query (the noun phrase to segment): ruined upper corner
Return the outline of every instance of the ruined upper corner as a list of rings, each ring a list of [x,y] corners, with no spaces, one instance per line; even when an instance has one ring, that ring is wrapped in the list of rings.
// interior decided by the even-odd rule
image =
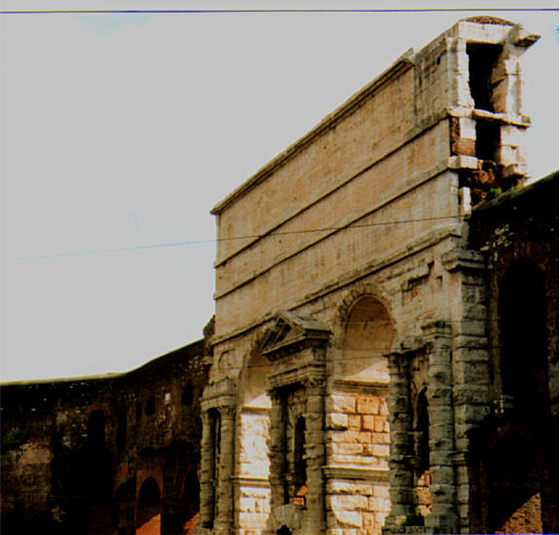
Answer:
[[[479,15],[461,19],[450,29],[450,33],[469,42],[475,42],[491,44],[506,43],[525,48],[532,46],[540,37],[538,34],[532,33],[524,28],[521,24],[497,17],[486,15]]]
[[[474,16],[465,18],[460,20],[467,22],[472,22],[480,24],[490,24],[506,26],[515,26],[516,24],[510,21],[500,18],[492,16],[484,15]]]

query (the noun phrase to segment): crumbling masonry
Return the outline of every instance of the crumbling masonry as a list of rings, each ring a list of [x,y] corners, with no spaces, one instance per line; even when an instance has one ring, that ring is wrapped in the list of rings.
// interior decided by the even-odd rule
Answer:
[[[214,208],[219,236],[216,266],[216,314],[202,340],[162,357],[137,370],[117,376],[2,386],[2,532],[104,535],[367,535],[459,533],[558,533],[558,173],[524,187],[526,170],[521,152],[523,134],[530,123],[521,108],[520,55],[539,38],[512,23],[486,16],[461,21],[417,53],[407,54]]]
[[[489,294],[487,245],[472,244],[472,208],[523,184],[527,174],[521,151],[523,133],[531,122],[521,111],[520,55],[539,38],[504,20],[483,17],[460,21],[418,53],[407,52],[395,64],[214,208],[218,230],[216,322],[209,382],[202,397],[203,426],[200,534],[297,534],[360,535],[386,533],[469,533],[473,529],[498,530],[507,517],[488,510],[475,512],[475,473],[473,439],[488,425],[495,434],[504,422],[521,422],[503,383],[512,359],[496,356],[489,326],[500,319]],[[540,490],[530,486],[503,509],[510,513],[539,491],[543,510],[551,511],[545,488],[551,481],[549,456],[541,467],[548,478]],[[554,378],[553,357],[542,347],[540,375]],[[549,383],[538,384],[546,413],[552,415]],[[546,529],[556,529],[554,512],[545,517]]]

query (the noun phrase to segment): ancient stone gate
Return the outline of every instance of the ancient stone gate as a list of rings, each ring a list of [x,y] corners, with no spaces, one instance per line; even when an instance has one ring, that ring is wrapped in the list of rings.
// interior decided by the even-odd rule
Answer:
[[[494,370],[489,343],[488,266],[483,249],[469,244],[471,210],[482,203],[523,183],[527,176],[521,151],[523,131],[531,124],[521,108],[520,55],[539,38],[515,24],[481,16],[459,22],[416,54],[407,54],[214,208],[219,238],[216,266],[216,325],[209,382],[202,397],[203,425],[200,534],[301,534],[358,535],[386,533],[470,533],[473,486],[470,453],[472,435],[495,413]]]

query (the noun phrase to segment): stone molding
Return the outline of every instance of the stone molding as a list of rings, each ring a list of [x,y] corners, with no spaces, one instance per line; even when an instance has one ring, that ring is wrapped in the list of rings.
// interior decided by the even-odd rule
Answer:
[[[264,336],[260,350],[261,354],[265,356],[271,361],[275,361],[282,357],[294,354],[310,347],[320,347],[325,346],[329,339],[331,334],[331,330],[327,325],[312,318],[299,315],[294,312],[286,311],[280,311],[275,315],[274,323],[267,331]]]
[[[282,263],[323,241],[335,234],[351,227],[363,219],[388,206],[443,173],[453,168],[454,163],[448,159],[423,172],[413,175],[403,190],[397,192],[387,198],[382,200],[376,205],[371,207],[365,212],[350,217],[345,221],[341,222],[337,227],[330,230],[301,248],[294,251],[256,272],[220,293],[216,292],[214,296],[216,300],[222,298],[270,271]],[[230,260],[272,233],[298,214],[284,220],[266,233],[262,234],[243,247],[216,263],[215,268]],[[342,184],[336,187],[333,191],[337,190],[367,171],[415,139],[421,134],[411,134],[410,138],[397,148],[389,152],[354,175]],[[443,114],[441,119],[435,122],[420,133],[422,133],[434,127],[448,116]],[[457,213],[449,216],[449,218],[462,217],[457,210]],[[333,192],[329,192],[323,198],[327,197]],[[314,204],[323,200],[319,198]]]
[[[351,467],[333,466],[323,466],[323,473],[328,480],[336,479],[370,481],[388,484],[390,479],[390,473],[388,469],[350,468]]]
[[[358,381],[341,379],[337,379],[333,381],[331,393],[347,393],[368,394],[376,396],[384,396],[388,395],[389,389],[389,384],[387,383]]]
[[[268,478],[258,478],[242,476],[234,476],[230,479],[238,486],[244,487],[263,488],[270,488],[270,483]]]
[[[235,407],[237,400],[236,384],[234,380],[230,378],[225,378],[217,382],[209,384],[204,388],[203,394],[201,400],[201,407],[202,411],[207,411],[214,408],[220,408]]]
[[[421,353],[425,353],[429,348],[429,343],[421,336],[417,336],[413,337],[406,337],[394,343],[392,351],[386,356],[391,357],[401,358],[408,357],[412,357]]]
[[[484,257],[480,252],[472,250],[460,248],[456,248],[446,252],[441,255],[441,262],[443,266],[447,271],[452,272],[459,270],[465,271],[466,270],[481,270],[485,268]]]
[[[344,277],[340,277],[327,283],[319,290],[303,297],[299,302],[295,303],[291,310],[295,310],[309,303],[333,293],[340,291],[349,286],[360,282],[364,279],[421,252],[431,248],[449,239],[461,239],[461,233],[456,223],[443,228],[439,228],[427,234],[403,247],[395,253],[373,261]],[[259,327],[273,318],[269,313],[260,318],[230,332],[216,337],[212,342],[213,347],[237,337],[242,336]]]
[[[245,405],[245,406],[240,407],[241,413],[246,414],[268,415],[270,411],[270,408],[266,407],[257,407],[249,406]]]
[[[305,387],[310,382],[326,383],[325,362],[321,363],[310,363],[303,365],[296,366],[293,368],[286,370],[284,369],[273,372],[267,377],[272,391],[273,390],[291,385],[300,384]]]

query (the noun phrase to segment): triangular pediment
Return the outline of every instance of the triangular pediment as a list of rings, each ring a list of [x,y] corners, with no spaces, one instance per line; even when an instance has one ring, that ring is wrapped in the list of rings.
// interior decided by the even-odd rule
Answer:
[[[316,345],[327,342],[331,333],[330,329],[327,325],[312,318],[303,316],[290,311],[280,311],[275,316],[262,341],[261,348],[261,353],[266,356],[271,360],[275,360],[283,355],[292,353],[297,351],[312,344]]]

